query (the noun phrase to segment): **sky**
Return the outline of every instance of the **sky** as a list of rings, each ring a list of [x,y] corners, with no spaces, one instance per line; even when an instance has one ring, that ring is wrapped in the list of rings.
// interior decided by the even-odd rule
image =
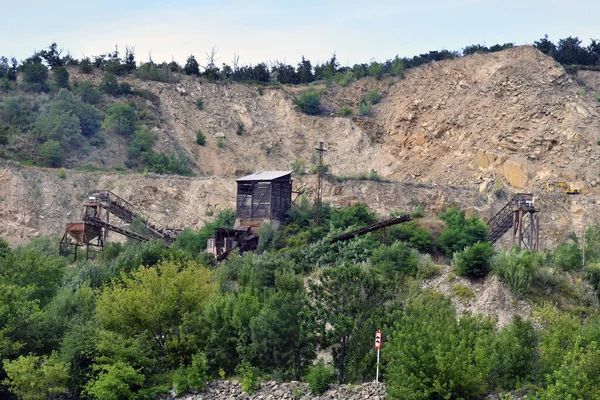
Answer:
[[[134,47],[137,61],[176,61],[182,64],[193,53],[201,65],[206,64],[206,55],[215,47],[217,64],[226,63],[231,65],[235,53],[239,56],[239,65],[278,61],[296,65],[303,55],[314,63],[327,61],[335,51],[341,65],[391,59],[396,55],[408,57],[433,50],[459,50],[470,44],[492,45],[498,43],[530,44],[547,34],[552,41],[571,36],[578,36],[587,46],[590,38],[600,39],[600,0],[426,0],[422,1],[346,0],[247,1],[229,0],[119,0],[86,1],[56,0],[28,0],[23,3],[12,0],[0,0],[0,12],[5,15],[0,26],[0,55],[22,59],[54,42],[77,58],[102,54],[113,50],[117,44],[124,56],[125,46]]]

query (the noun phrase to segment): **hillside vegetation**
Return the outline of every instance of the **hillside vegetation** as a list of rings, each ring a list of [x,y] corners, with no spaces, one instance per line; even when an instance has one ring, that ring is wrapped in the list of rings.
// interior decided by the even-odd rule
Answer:
[[[203,390],[211,380],[236,380],[243,391],[254,394],[265,380],[306,382],[311,393],[291,392],[292,399],[318,396],[335,382],[349,386],[372,381],[375,369],[374,330],[384,331],[380,377],[391,399],[478,399],[488,395],[534,399],[597,399],[600,395],[600,312],[600,215],[597,211],[600,129],[600,48],[596,40],[586,47],[572,37],[553,43],[545,37],[531,46],[467,46],[459,52],[443,51],[341,67],[336,56],[318,66],[303,57],[299,64],[216,65],[214,50],[203,66],[192,54],[184,64],[137,62],[132,47],[78,60],[53,45],[23,61],[0,59],[0,305],[0,397],[10,399],[151,399]],[[280,230],[262,226],[257,251],[233,254],[219,264],[203,249],[216,228],[233,226],[234,178],[251,171],[292,169],[299,195]],[[159,221],[184,229],[170,248],[159,242],[137,243],[111,237],[105,249],[85,261],[57,255],[65,222],[77,221],[85,195],[95,189],[110,189]],[[514,191],[534,191],[542,225],[541,253],[509,247],[508,239],[493,247],[484,220],[505,205]],[[336,236],[403,212],[412,212],[413,221],[335,244]],[[316,226],[312,197],[318,167],[314,149],[322,139],[327,150],[321,224]],[[582,189],[584,196],[540,192],[554,179]]]
[[[589,228],[586,255],[590,268],[582,272],[582,249],[577,242],[563,243],[556,251],[539,254],[514,249],[495,253],[487,241],[487,227],[476,217],[466,217],[465,213],[453,208],[440,215],[445,227],[442,232],[429,230],[430,224],[421,219],[389,229],[384,239],[373,234],[331,245],[332,238],[347,230],[373,223],[378,218],[362,204],[340,210],[323,207],[322,226],[314,226],[314,210],[304,198],[291,212],[285,227],[276,233],[266,224],[261,230],[258,251],[240,256],[234,254],[217,267],[203,248],[215,227],[232,225],[233,212],[222,211],[214,222],[197,231],[185,230],[169,250],[158,243],[112,243],[95,259],[70,265],[69,259],[57,256],[56,239],[42,237],[15,249],[1,241],[0,268],[2,327],[0,334],[3,395],[34,399],[65,395],[95,398],[153,398],[173,388],[178,395],[192,388],[202,390],[210,379],[238,376],[244,391],[254,392],[260,379],[307,380],[314,394],[324,391],[334,379],[344,384],[371,381],[375,365],[372,335],[376,329],[384,330],[382,376],[392,398],[477,398],[489,392],[520,389],[530,393],[530,398],[564,398],[598,393],[597,367],[598,293],[599,227]],[[455,273],[469,279],[495,274],[516,299],[524,299],[534,310],[527,319],[517,316],[499,329],[491,315],[458,315],[449,300],[435,290],[422,288],[423,283],[439,277],[443,269],[432,260],[450,260],[454,254],[453,274],[444,276],[449,283]],[[476,295],[466,286],[455,282],[452,291],[460,302]],[[323,350],[331,354],[331,367],[314,363]]]

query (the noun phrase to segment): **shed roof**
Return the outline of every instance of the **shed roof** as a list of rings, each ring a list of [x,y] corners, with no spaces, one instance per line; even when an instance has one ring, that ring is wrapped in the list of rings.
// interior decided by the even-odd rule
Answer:
[[[293,171],[264,171],[245,176],[237,179],[236,182],[245,181],[269,181],[278,179],[287,176],[285,175],[290,175]]]

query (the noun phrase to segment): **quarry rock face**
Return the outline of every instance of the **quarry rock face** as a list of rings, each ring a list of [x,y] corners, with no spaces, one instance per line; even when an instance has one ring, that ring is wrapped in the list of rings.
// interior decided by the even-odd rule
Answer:
[[[516,188],[525,188],[529,182],[531,178],[535,176],[535,170],[532,164],[526,161],[518,159],[509,159],[501,165],[499,172],[508,182],[512,186]]]
[[[379,80],[365,77],[347,86],[314,84],[321,93],[322,115],[306,116],[293,105],[293,98],[307,89],[303,86],[257,87],[250,84],[207,83],[190,76],[181,76],[178,83],[143,81],[129,75],[117,79],[158,96],[151,106],[156,117],[154,151],[183,151],[191,159],[196,177],[188,178],[134,173],[89,173],[67,169],[65,178],[58,178],[56,169],[22,168],[10,161],[0,165],[0,234],[14,244],[26,243],[32,236],[63,233],[64,223],[80,220],[82,201],[91,190],[109,189],[171,226],[198,228],[220,209],[234,206],[235,178],[251,171],[290,169],[290,163],[303,160],[305,173],[314,168],[313,150],[323,139],[329,173],[338,177],[325,185],[324,198],[336,206],[364,202],[383,216],[393,211],[409,211],[419,203],[432,214],[454,205],[488,218],[509,200],[510,193],[527,191],[539,195],[541,204],[549,201],[559,207],[542,209],[542,230],[549,246],[562,238],[569,226],[598,221],[594,204],[600,191],[600,157],[596,141],[600,136],[600,106],[591,90],[583,90],[583,85],[600,88],[600,71],[579,71],[576,80],[558,64],[529,45],[489,54],[479,54],[438,62],[407,70],[404,79],[390,75]],[[81,152],[79,162],[102,168],[123,165],[127,152],[126,143],[108,134],[106,147],[91,157]],[[546,182],[554,180],[576,182],[587,194],[576,199],[545,193]],[[371,116],[358,116],[359,99],[378,91],[382,100],[373,106]],[[90,81],[97,86],[102,78],[101,70],[86,76],[76,68],[68,68],[72,81]],[[315,176],[294,174],[294,188],[315,192]],[[341,179],[368,175],[373,171],[388,183]],[[582,216],[571,214],[571,207],[562,207],[566,201],[577,202]],[[207,137],[205,147],[195,143],[198,129]],[[343,118],[336,113],[342,107],[350,107],[354,114]],[[239,121],[246,126],[242,136],[236,133]],[[196,100],[203,99],[203,110],[197,108]]]

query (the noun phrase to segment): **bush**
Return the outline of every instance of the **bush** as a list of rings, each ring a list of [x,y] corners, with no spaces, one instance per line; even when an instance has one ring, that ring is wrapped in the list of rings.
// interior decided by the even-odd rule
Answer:
[[[242,121],[238,121],[237,124],[237,129],[236,133],[241,136],[244,132],[245,130],[245,126],[243,122]]]
[[[145,171],[160,174],[169,174],[187,176],[194,176],[190,166],[191,162],[185,154],[169,153],[160,152],[162,153],[144,152],[146,153],[142,153],[141,158],[145,165]]]
[[[383,70],[383,65],[375,61],[373,61],[369,66],[368,71],[368,75],[377,79],[379,79],[383,76],[384,68]]]
[[[149,131],[144,129],[136,130],[129,140],[127,150],[127,155],[129,159],[138,159],[144,153],[152,151],[152,145],[154,138],[153,133]]]
[[[109,73],[105,73],[103,77],[99,86],[99,90],[104,93],[114,96],[120,96],[122,93],[116,77],[114,74]]]
[[[119,361],[111,365],[105,365],[101,367],[102,371],[95,380],[90,380],[86,386],[86,393],[99,400],[110,400],[135,399],[135,392],[143,385],[145,378],[141,373],[125,362]]]
[[[11,361],[5,359],[3,365],[7,378],[3,383],[8,385],[10,391],[23,399],[32,400],[45,400],[51,398],[55,398],[60,395],[67,392],[67,382],[69,377],[68,366],[60,361],[59,363],[57,354],[53,353],[49,358],[45,356],[41,357],[32,355],[27,356],[23,356]]]
[[[176,396],[180,396],[190,389],[204,391],[208,382],[210,381],[210,377],[208,373],[208,368],[206,356],[202,353],[198,353],[192,357],[191,365],[186,368],[179,368],[173,375],[173,386]]]
[[[85,74],[90,74],[93,70],[94,66],[89,57],[84,57],[86,58],[82,59],[79,65],[80,69],[81,72]]]
[[[466,248],[462,253],[456,253],[453,262],[455,266],[456,273],[461,276],[474,277],[484,277],[490,271],[491,267],[490,260],[493,254],[493,246],[488,242],[480,242]]]
[[[335,382],[335,372],[333,367],[329,366],[325,366],[324,362],[321,358],[318,363],[311,367],[306,377],[311,392],[316,395],[321,395],[329,388],[331,384]]]
[[[167,63],[163,63],[159,65],[153,64],[155,63],[142,63],[138,68],[136,72],[137,77],[143,80],[148,80],[160,82],[168,82],[166,83],[174,82],[177,80],[173,74],[170,67]]]
[[[340,85],[340,86],[345,87],[357,80],[356,79],[351,71],[347,71],[343,73],[336,73],[334,77],[334,81]]]
[[[338,115],[343,116],[347,116],[352,115],[352,109],[349,107],[348,107],[344,106],[346,107],[341,107],[338,111]]]
[[[76,82],[74,86],[74,92],[80,96],[81,100],[85,103],[93,104],[97,104],[101,102],[102,96],[99,90],[94,87],[92,83],[88,82]]]
[[[583,266],[583,258],[581,250],[576,242],[572,242],[568,243],[560,243],[557,247],[554,253],[553,260],[554,267],[555,266],[565,270],[580,270]]]
[[[397,280],[401,277],[412,276],[416,276],[418,267],[418,253],[412,248],[405,243],[401,242],[397,242],[389,246],[381,246],[374,251],[370,259],[373,268],[387,280]]]
[[[294,104],[300,108],[303,113],[310,115],[316,115],[320,113],[320,95],[314,90],[308,90],[302,94],[298,97],[293,100]]]
[[[600,265],[595,264],[597,265],[590,265],[587,271],[587,278],[594,290],[598,298],[600,299]]]
[[[113,133],[122,135],[126,137],[134,133],[136,126],[136,120],[137,120],[135,108],[127,104],[121,103],[114,103],[108,108],[106,117],[103,125],[105,129]]]
[[[306,162],[307,161],[302,158],[297,158],[296,160],[292,162],[290,166],[293,172],[298,175],[304,175],[306,172],[305,167],[306,169]]]
[[[236,368],[237,372],[241,375],[241,382],[242,391],[251,394],[257,389],[259,388],[258,373],[258,368],[251,366],[248,362],[244,362]]]
[[[540,256],[536,253],[528,251],[521,251],[521,249],[515,246],[508,251],[499,253],[493,256],[491,262],[494,272],[498,277],[502,283],[509,287],[513,294],[517,297],[524,295],[532,283],[534,268],[540,263]]]
[[[60,167],[64,160],[64,153],[59,142],[55,140],[49,140],[39,146],[38,150],[41,160],[42,164],[49,167]]]
[[[419,255],[419,258],[417,268],[417,278],[423,280],[427,280],[432,278],[441,274],[440,268],[434,264],[432,260],[430,255],[426,254],[424,255]]]
[[[374,105],[379,103],[381,99],[381,95],[379,91],[380,90],[371,90],[373,91],[369,91],[369,102]]]
[[[441,219],[446,222],[446,227],[439,238],[439,243],[445,252],[447,257],[452,257],[454,253],[461,251],[466,247],[479,242],[489,241],[488,227],[476,216],[467,219],[464,211],[452,208],[440,215]]]
[[[359,100],[358,107],[358,114],[361,116],[371,116],[372,114],[372,107],[371,103],[367,101],[368,100],[363,97]]]
[[[206,138],[202,131],[200,130],[199,129],[196,133],[196,142],[198,145],[205,146],[206,142]]]
[[[204,108],[204,100],[201,98],[200,98],[196,100],[196,106],[199,110],[203,110]]]
[[[223,148],[224,144],[223,139],[222,137],[218,137],[217,139],[217,143],[216,144],[218,148]]]

